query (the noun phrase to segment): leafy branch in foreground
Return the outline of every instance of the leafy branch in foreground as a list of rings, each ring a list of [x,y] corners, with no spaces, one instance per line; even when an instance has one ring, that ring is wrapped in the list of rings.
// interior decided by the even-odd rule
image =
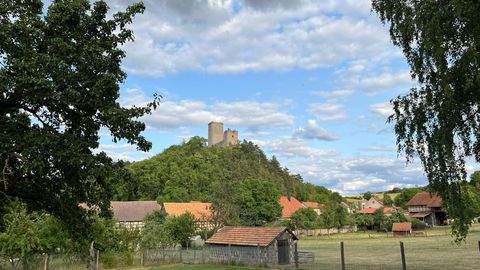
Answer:
[[[401,47],[410,66],[412,77],[417,80],[418,86],[413,88],[406,94],[393,99],[394,114],[388,120],[395,123],[395,130],[399,151],[405,153],[409,161],[418,155],[428,176],[430,190],[439,192],[443,199],[445,207],[450,217],[454,219],[452,231],[458,241],[463,240],[468,233],[469,225],[474,216],[471,194],[465,191],[467,173],[465,167],[466,161],[470,156],[480,162],[480,116],[478,112],[480,99],[480,8],[480,2],[472,0],[413,1],[399,0],[372,0],[373,9],[379,16],[382,22],[389,25],[391,38],[395,46]]]
[[[117,101],[119,94],[119,85],[127,76],[121,69],[121,61],[126,54],[119,46],[133,39],[133,33],[128,27],[136,13],[143,13],[144,4],[135,4],[113,15],[112,19],[107,19],[108,5],[102,0],[92,4],[87,0],[56,0],[50,5],[44,14],[41,0],[28,1],[14,0],[0,2],[0,170],[0,217],[5,209],[5,202],[17,200],[27,205],[30,210],[43,210],[54,215],[69,225],[70,231],[81,236],[87,225],[84,212],[79,206],[80,202],[99,206],[102,211],[108,210],[111,191],[107,180],[111,173],[112,161],[103,152],[95,154],[92,150],[99,146],[99,132],[102,127],[109,131],[115,141],[123,139],[144,151],[151,149],[151,144],[140,134],[145,128],[145,124],[135,119],[151,112],[157,105],[157,99],[143,107],[123,108]]]

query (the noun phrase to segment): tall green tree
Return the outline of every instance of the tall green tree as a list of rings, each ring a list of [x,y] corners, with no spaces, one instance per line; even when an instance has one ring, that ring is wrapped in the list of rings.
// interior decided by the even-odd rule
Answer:
[[[274,184],[268,181],[260,180],[251,179],[240,182],[237,190],[238,196],[235,202],[238,206],[240,210],[239,217],[242,224],[249,226],[262,226],[279,218],[281,214],[281,207],[279,203],[280,192]]]
[[[462,190],[462,182],[466,181],[467,175],[465,167],[466,158],[473,157],[480,162],[480,133],[478,111],[480,100],[480,13],[480,2],[475,0],[409,1],[401,0],[372,0],[372,8],[379,16],[382,22],[389,25],[391,39],[395,45],[401,48],[410,66],[411,76],[419,83],[407,93],[392,100],[394,113],[388,120],[395,123],[395,130],[399,151],[404,152],[408,159],[419,157],[424,167],[432,190],[437,192],[442,196],[444,205],[450,217],[455,220],[451,230],[458,240],[465,239],[472,217],[468,197]]]
[[[104,1],[72,0],[55,0],[43,14],[43,2],[39,0],[26,1],[25,0],[0,1],[0,167],[0,205],[12,199],[27,203],[30,210],[45,210],[70,225],[70,229],[80,237],[88,224],[85,220],[83,211],[78,206],[81,202],[99,206],[104,212],[109,208],[110,190],[107,180],[111,172],[112,161],[103,152],[95,153],[93,149],[99,146],[99,131],[102,127],[109,131],[115,142],[122,139],[144,151],[151,148],[151,144],[140,134],[146,126],[136,119],[150,112],[157,104],[156,100],[144,107],[123,108],[118,104],[119,86],[126,77],[120,66],[125,53],[120,46],[133,39],[133,32],[127,28],[135,14],[143,12],[144,4],[134,4],[123,11],[108,16],[108,6]]]
[[[385,206],[393,206],[394,201],[393,200],[390,195],[389,195],[386,193],[384,193],[383,196],[383,202]]]

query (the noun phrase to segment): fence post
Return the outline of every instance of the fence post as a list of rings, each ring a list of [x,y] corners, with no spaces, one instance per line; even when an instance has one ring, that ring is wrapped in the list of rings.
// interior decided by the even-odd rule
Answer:
[[[49,268],[49,254],[47,253],[45,254],[44,265],[44,270],[48,270]]]
[[[401,256],[402,265],[402,269],[405,270],[407,269],[406,265],[405,254],[404,248],[404,244],[401,240],[400,242],[400,246]]]
[[[141,261],[141,265],[143,268],[144,264],[144,251],[145,250],[141,249],[141,259],[140,257]]]
[[[295,242],[294,247],[294,252],[295,252],[294,254],[295,266],[297,270],[299,267],[299,262],[298,251],[298,247],[297,242]]]
[[[342,242],[344,241],[340,242],[341,256],[341,269],[343,270],[347,269],[345,267],[345,261],[344,246],[344,242]]]
[[[480,239],[478,242],[478,247],[480,253]]]
[[[94,242],[92,241],[90,246],[89,253],[90,257],[89,255],[88,269],[91,270],[96,270],[95,267],[95,258],[96,254],[94,246]]]
[[[96,268],[94,269],[98,270],[100,269],[99,266],[99,261],[100,251],[98,250],[96,250]]]

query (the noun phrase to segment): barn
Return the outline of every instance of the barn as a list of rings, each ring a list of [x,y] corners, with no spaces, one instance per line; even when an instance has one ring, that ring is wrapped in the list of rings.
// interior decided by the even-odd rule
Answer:
[[[295,252],[298,239],[294,233],[284,227],[223,227],[210,238],[206,242],[209,252],[209,260],[216,263],[263,266],[266,265],[292,264],[295,262]]]
[[[400,223],[393,223],[392,228],[392,232],[394,236],[399,236],[410,235],[412,232],[412,224],[409,222],[404,222]]]

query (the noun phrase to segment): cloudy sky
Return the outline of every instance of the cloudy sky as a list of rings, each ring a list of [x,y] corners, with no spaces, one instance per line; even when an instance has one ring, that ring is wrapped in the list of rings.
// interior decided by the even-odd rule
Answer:
[[[239,129],[239,138],[254,141],[269,155],[275,155],[290,171],[301,174],[306,181],[325,186],[345,194],[356,194],[367,190],[378,191],[398,187],[423,185],[427,182],[418,163],[406,165],[403,157],[398,157],[391,125],[386,124],[386,118],[391,112],[389,100],[407,90],[413,84],[405,61],[400,50],[391,44],[387,30],[372,12],[369,0],[275,0],[146,0],[146,13],[136,18],[132,27],[136,41],[125,46],[127,53],[123,66],[129,77],[121,87],[121,103],[125,105],[140,104],[152,99],[154,91],[165,96],[158,110],[144,119],[147,125],[146,137],[153,142],[153,149],[147,153],[137,152],[134,147],[121,143],[113,144],[107,135],[103,137],[101,149],[116,159],[140,160],[156,154],[172,144],[177,144],[194,135],[207,137],[207,123],[213,120],[223,121],[226,128]],[[131,1],[110,0],[112,11],[124,9]]]

